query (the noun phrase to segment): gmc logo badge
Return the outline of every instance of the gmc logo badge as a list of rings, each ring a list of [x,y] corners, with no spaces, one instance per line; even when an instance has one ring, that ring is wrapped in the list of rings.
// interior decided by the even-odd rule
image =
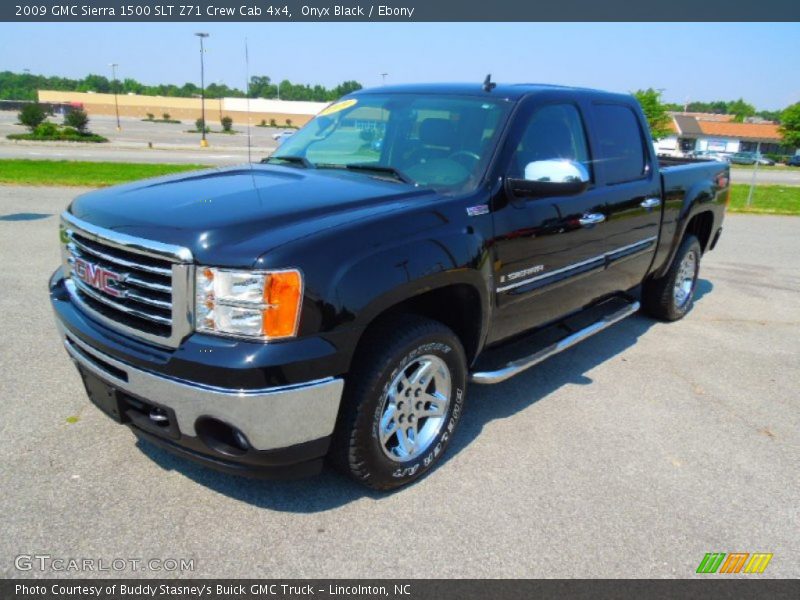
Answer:
[[[123,293],[118,289],[109,284],[112,282],[121,282],[123,277],[100,266],[76,257],[74,263],[73,270],[76,276],[87,284],[113,297],[122,297]]]

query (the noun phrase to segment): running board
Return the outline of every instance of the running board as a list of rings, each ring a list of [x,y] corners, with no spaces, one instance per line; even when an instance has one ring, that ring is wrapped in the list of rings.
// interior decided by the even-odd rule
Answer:
[[[641,305],[637,300],[624,307],[581,329],[529,356],[510,362],[502,368],[492,371],[478,371],[470,374],[470,381],[479,384],[492,384],[504,381],[532,367],[550,357],[567,349],[613,325],[638,311]]]

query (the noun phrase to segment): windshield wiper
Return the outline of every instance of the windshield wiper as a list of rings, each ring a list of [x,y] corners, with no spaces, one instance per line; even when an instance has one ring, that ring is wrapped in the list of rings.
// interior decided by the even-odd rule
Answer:
[[[306,158],[302,156],[285,155],[283,156],[271,156],[267,158],[262,161],[264,163],[268,163],[271,161],[276,161],[278,160],[287,162],[301,166],[305,168],[314,168],[314,164],[312,163]]]
[[[366,163],[353,163],[344,165],[344,168],[351,170],[373,171],[379,173],[384,173],[392,176],[396,179],[405,183],[414,185],[417,183],[400,170],[391,166]]]

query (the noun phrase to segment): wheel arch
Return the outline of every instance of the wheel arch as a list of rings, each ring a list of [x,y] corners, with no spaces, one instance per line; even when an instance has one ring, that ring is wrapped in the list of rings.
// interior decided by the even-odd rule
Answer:
[[[354,355],[356,357],[360,345],[370,331],[391,319],[403,314],[410,314],[431,319],[440,322],[452,330],[462,343],[467,360],[467,366],[472,364],[482,348],[488,332],[488,324],[489,316],[486,309],[488,302],[478,287],[471,282],[459,281],[441,285],[399,298],[395,297],[391,302],[377,300],[369,309],[365,326],[356,344]]]
[[[686,225],[681,241],[689,234],[695,235],[700,243],[701,249],[704,254],[708,249],[708,247],[711,242],[711,237],[713,229],[714,219],[714,213],[710,210],[703,210],[693,215]]]
[[[706,252],[713,238],[712,234],[716,218],[714,208],[717,195],[711,182],[705,181],[697,184],[689,190],[681,207],[671,245],[667,258],[657,271],[651,274],[651,278],[659,278],[669,271],[679,247],[688,232],[697,236],[700,241],[702,251]]]

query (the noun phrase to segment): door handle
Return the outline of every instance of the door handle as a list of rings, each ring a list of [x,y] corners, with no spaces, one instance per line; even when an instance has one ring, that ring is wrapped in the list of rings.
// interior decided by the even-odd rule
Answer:
[[[661,204],[661,199],[659,198],[652,197],[644,200],[640,203],[640,207],[647,209],[651,209],[659,207]]]
[[[605,215],[598,213],[585,213],[582,217],[578,219],[579,225],[586,227],[595,225],[601,223],[606,219]]]

